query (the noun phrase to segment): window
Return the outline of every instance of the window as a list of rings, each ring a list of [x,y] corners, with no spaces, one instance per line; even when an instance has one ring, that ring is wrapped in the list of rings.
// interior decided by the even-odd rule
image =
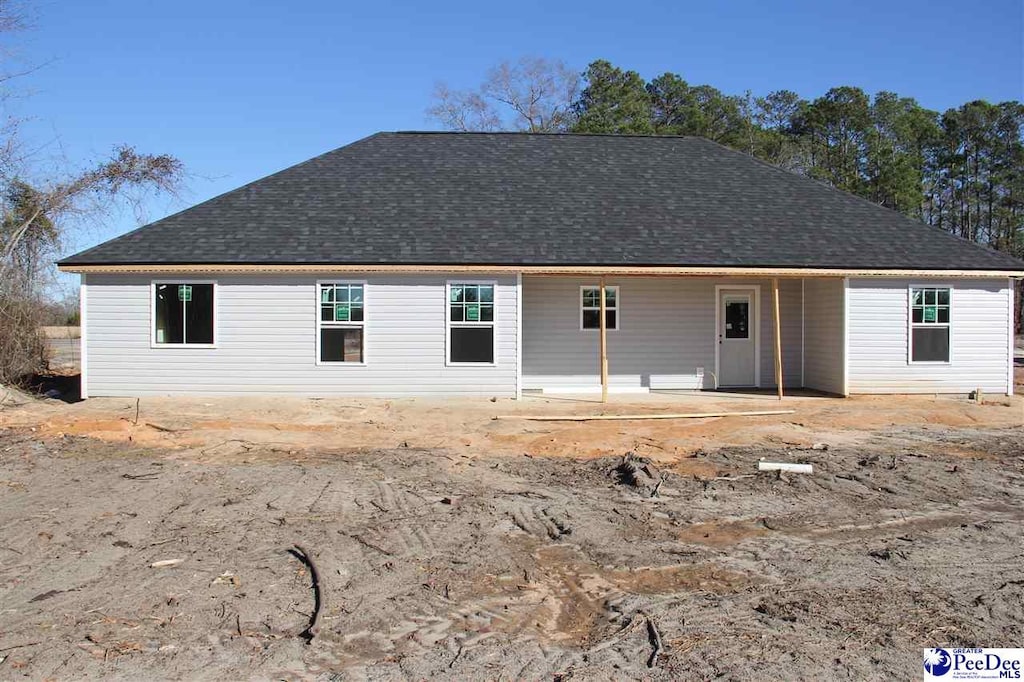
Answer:
[[[157,346],[196,346],[209,347],[214,345],[215,332],[214,307],[214,284],[210,282],[154,282],[152,287],[153,291],[153,317],[154,325],[152,343]]]
[[[951,292],[949,288],[927,287],[923,288],[913,287],[910,292],[910,319],[911,323],[910,362],[950,362],[950,352]]]
[[[725,296],[725,339],[750,339],[750,296]]]
[[[581,291],[581,329],[599,329],[600,323],[600,286],[582,286]],[[617,330],[619,290],[618,286],[605,286],[606,328],[610,330]]]
[[[449,364],[494,364],[495,296],[495,287],[493,283],[449,283],[448,292],[448,342]]]
[[[365,363],[365,322],[366,306],[364,293],[365,287],[364,283],[320,282],[318,286],[318,363]]]

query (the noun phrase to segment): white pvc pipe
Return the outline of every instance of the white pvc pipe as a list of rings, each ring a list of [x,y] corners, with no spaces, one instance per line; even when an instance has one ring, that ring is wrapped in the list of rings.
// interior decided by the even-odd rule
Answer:
[[[758,471],[783,471],[787,472],[813,474],[813,466],[809,464],[771,462],[760,460],[758,463]]]

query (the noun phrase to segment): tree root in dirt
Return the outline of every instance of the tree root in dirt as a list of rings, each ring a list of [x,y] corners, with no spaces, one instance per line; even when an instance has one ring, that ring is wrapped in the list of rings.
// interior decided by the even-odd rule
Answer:
[[[647,662],[647,667],[653,669],[663,651],[663,644],[660,632],[655,622],[650,615],[643,613],[642,615],[646,622],[648,634],[653,650]]]
[[[325,606],[324,587],[320,573],[310,553],[301,545],[295,544],[293,549],[289,551],[307,565],[310,571],[314,596],[314,610],[307,628],[299,634],[309,645],[320,632],[320,622]]]
[[[612,471],[620,483],[632,487],[638,491],[651,497],[656,496],[665,480],[666,476],[660,473],[648,459],[636,456],[634,453],[630,452],[623,456],[622,462]]]
[[[648,637],[652,650],[646,662],[648,668],[654,668],[664,651],[663,641],[656,622],[650,615],[643,611],[638,611],[625,626],[624,626],[608,640],[590,649],[588,653],[592,654],[612,646],[621,641],[628,635],[636,631],[641,624],[645,625]]]

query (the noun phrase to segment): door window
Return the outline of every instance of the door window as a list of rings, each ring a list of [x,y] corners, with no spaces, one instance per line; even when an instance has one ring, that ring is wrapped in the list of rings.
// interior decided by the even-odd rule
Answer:
[[[724,334],[726,339],[749,339],[749,300],[745,298],[743,299],[731,299],[727,298],[725,301],[725,325]]]

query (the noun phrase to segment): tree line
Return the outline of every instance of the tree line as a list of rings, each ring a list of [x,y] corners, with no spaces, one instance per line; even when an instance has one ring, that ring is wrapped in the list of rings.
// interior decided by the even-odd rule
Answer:
[[[991,103],[976,99],[940,113],[923,107],[913,98],[884,90],[872,95],[857,87],[842,84],[811,100],[787,89],[756,96],[750,92],[728,95],[712,85],[693,85],[676,73],[667,72],[650,80],[602,59],[593,62],[580,74],[562,63],[533,57],[492,67],[479,87],[461,92],[439,85],[427,114],[450,130],[506,130],[658,135],[692,135],[707,138],[793,172],[808,176],[969,240],[1024,258],[1024,104],[1014,101]]]

